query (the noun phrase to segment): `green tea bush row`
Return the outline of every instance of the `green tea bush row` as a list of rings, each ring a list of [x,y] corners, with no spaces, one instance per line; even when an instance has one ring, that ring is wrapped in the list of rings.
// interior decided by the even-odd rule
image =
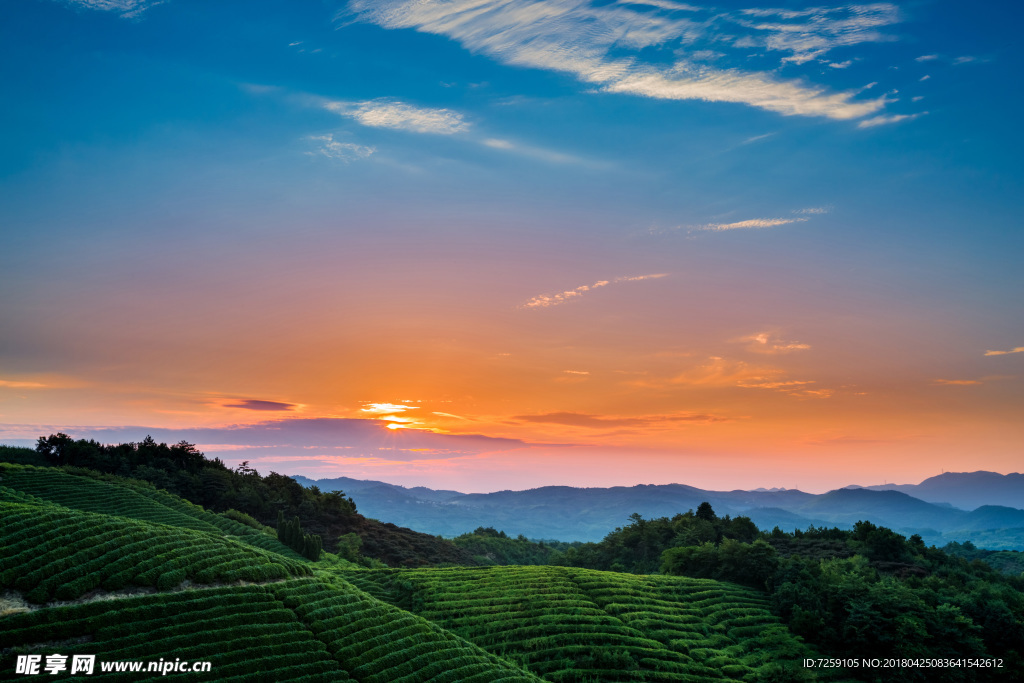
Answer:
[[[293,605],[297,614],[328,647],[344,668],[356,678],[367,683],[389,683],[399,677],[409,681],[425,682],[427,671],[433,677],[463,657],[476,658],[463,663],[486,662],[490,668],[489,680],[504,679],[507,672],[513,680],[523,681],[535,679],[452,634],[425,620],[386,604],[348,584],[329,584],[299,579],[269,586],[285,604]]]
[[[7,547],[24,547],[21,552],[5,556],[0,574],[0,587],[18,589],[31,602],[45,602],[53,598],[71,600],[101,586],[108,590],[120,589],[131,583],[168,590],[188,579],[203,583],[238,580],[267,581],[311,573],[306,564],[206,533],[51,506],[46,508],[45,519],[32,526],[19,525],[14,534],[10,534],[9,519],[19,520],[18,516],[0,515],[0,541]],[[19,537],[26,534],[43,538],[35,552],[22,541],[9,542],[12,536]],[[12,503],[0,503],[0,513],[23,512],[20,508],[41,509],[37,506]]]
[[[14,496],[27,497],[36,502],[45,502],[85,511],[103,513],[182,528],[236,537],[239,541],[279,554],[294,561],[305,561],[300,555],[258,529],[234,519],[207,511],[200,506],[155,488],[150,483],[106,475],[99,475],[112,481],[99,480],[94,472],[77,468],[46,468],[0,463],[5,486],[0,488],[12,491],[10,495],[0,496],[0,501]]]

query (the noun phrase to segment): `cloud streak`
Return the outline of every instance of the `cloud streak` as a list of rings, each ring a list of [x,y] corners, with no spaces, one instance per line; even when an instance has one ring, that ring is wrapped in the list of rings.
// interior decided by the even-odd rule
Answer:
[[[802,217],[795,217],[791,218],[761,218],[751,219],[729,223],[712,223],[694,227],[693,230],[718,232],[723,231],[739,229],[760,229],[807,221],[809,219]]]
[[[350,143],[335,141],[333,134],[318,136],[311,136],[307,138],[317,144],[317,151],[309,154],[317,154],[332,159],[348,162],[368,158],[376,152],[376,148]]]
[[[158,5],[163,4],[164,0],[66,0],[71,4],[94,10],[114,12],[118,13],[121,18],[135,18],[151,7]]]
[[[297,404],[253,399],[244,399],[234,404],[225,404],[225,407],[236,408],[259,411],[293,411],[297,406]]]
[[[138,426],[110,427],[77,427],[41,425],[33,429],[29,426],[20,426],[19,432],[41,435],[61,430],[75,438],[95,439],[103,443],[139,442],[148,434],[158,441],[175,442],[183,439],[202,446],[203,451],[233,453],[235,459],[255,459],[288,456],[319,457],[332,456],[350,459],[382,457],[391,460],[421,460],[441,451],[451,457],[466,457],[488,452],[505,451],[532,445],[556,446],[561,444],[529,444],[521,440],[473,434],[464,435],[440,434],[424,430],[404,429],[392,430],[376,419],[311,418],[292,418],[221,427],[172,429]]]
[[[597,90],[659,99],[741,103],[788,116],[818,116],[836,119],[855,119],[873,114],[885,107],[886,99],[856,100],[857,91],[835,92],[797,80],[784,80],[770,71],[715,68],[699,61],[706,45],[726,46],[749,54],[750,47],[785,53],[784,62],[803,63],[838,47],[890,39],[877,29],[898,22],[898,12],[891,3],[793,12],[766,9],[728,14],[685,5],[686,17],[676,3],[646,2],[642,11],[633,3],[600,5],[582,0],[453,0],[446,2],[423,2],[419,0],[351,0],[339,19],[351,17],[390,29],[411,29],[450,38],[472,52],[483,53],[507,65],[566,73]]]
[[[808,344],[799,342],[780,339],[777,335],[772,332],[761,332],[739,338],[737,342],[746,343],[746,349],[755,353],[766,354],[782,354],[796,351],[807,350],[812,347]]]
[[[887,115],[882,115],[863,120],[858,123],[858,128],[868,128],[900,122],[913,120],[927,114],[929,112],[920,112],[913,114]]]
[[[553,412],[540,414],[515,416],[513,419],[531,423],[554,424],[566,426],[590,428],[600,428],[636,426],[652,426],[660,424],[685,423],[709,423],[730,421],[731,418],[708,414],[653,415],[632,417],[601,416],[591,414],[571,412]]]
[[[45,388],[50,386],[42,383],[25,381],[5,380],[0,379],[0,387],[11,388]]]
[[[580,297],[589,292],[609,285],[627,282],[633,282],[666,277],[667,273],[620,277],[610,280],[600,280],[591,285],[584,285],[555,294],[543,294],[535,296],[519,307],[521,308],[545,308],[562,304]]]
[[[1003,351],[1004,350],[987,350],[984,355],[987,356],[995,356],[1011,354],[1018,353],[1024,353],[1024,346],[1019,346],[1012,349]]]
[[[470,124],[465,121],[462,114],[445,108],[432,108],[418,107],[399,101],[385,98],[360,102],[330,101],[324,103],[323,107],[329,111],[354,120],[364,126],[400,130],[409,132],[448,135],[463,132],[470,128]]]

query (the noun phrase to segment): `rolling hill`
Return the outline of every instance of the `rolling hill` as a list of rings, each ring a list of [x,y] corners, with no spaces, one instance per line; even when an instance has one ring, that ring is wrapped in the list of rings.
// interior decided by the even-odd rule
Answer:
[[[96,656],[96,677],[113,680],[134,680],[132,673],[101,670],[112,662],[210,662],[209,675],[171,671],[168,680],[358,681],[364,683],[566,681],[737,681],[778,674],[811,652],[768,612],[764,595],[727,583],[678,577],[641,577],[563,567],[515,567],[369,570],[328,555],[318,563],[302,558],[264,531],[213,513],[142,482],[63,469],[4,464],[0,470],[0,679],[27,679],[12,672],[18,655]]]

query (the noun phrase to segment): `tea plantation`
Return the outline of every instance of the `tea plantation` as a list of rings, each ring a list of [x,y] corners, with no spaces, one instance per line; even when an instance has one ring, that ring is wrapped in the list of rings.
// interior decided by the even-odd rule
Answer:
[[[491,567],[439,569],[344,571],[340,575],[370,593],[422,616],[550,681],[624,681],[764,680],[780,674],[782,668],[813,654],[768,612],[766,597],[752,590],[713,580],[680,577],[642,576],[564,567]]]
[[[262,526],[215,514],[143,482],[80,470],[0,463],[0,680],[27,680],[14,669],[18,654],[97,654],[97,661],[210,661],[209,673],[170,673],[167,680],[423,682],[468,681],[727,681],[784,680],[787,674],[808,675],[792,668],[809,651],[767,612],[764,596],[750,589],[707,579],[620,574],[567,567],[526,567],[366,569],[326,554],[320,562],[310,562],[276,540]],[[138,680],[146,675],[97,670],[91,676],[112,680]]]

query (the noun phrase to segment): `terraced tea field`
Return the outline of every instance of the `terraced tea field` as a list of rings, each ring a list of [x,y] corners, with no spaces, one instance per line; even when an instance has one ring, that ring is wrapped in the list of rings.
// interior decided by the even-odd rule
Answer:
[[[3,540],[3,552],[0,556],[0,588],[19,590],[30,603],[45,603],[53,599],[73,600],[94,589],[118,590],[128,586],[151,586],[161,590],[176,588],[185,581],[203,584],[241,580],[261,581],[311,575],[308,564],[250,546],[219,534],[172,527],[113,516],[78,511],[47,503],[13,503],[0,500],[0,536]],[[0,487],[0,499],[7,493]]]
[[[355,681],[369,683],[681,681],[753,681],[787,675],[779,663],[791,665],[812,654],[768,613],[763,595],[731,584],[679,577],[639,576],[560,567],[505,567],[393,570],[350,569],[355,565],[309,562],[260,530],[217,515],[140,482],[30,466],[0,465],[0,680],[28,678],[14,673],[16,655],[94,654],[98,661],[210,661],[211,673],[171,674],[160,678],[185,681]],[[97,671],[92,675],[110,680],[139,680],[140,674]]]
[[[445,681],[528,683],[537,678],[418,617],[382,603],[348,585],[307,579],[256,585],[224,587],[92,602],[0,617],[0,652],[9,647],[11,653],[97,654],[97,661],[210,661],[210,674],[186,673],[161,676],[160,680],[273,681],[356,681],[370,683]],[[92,676],[104,680],[139,680],[140,674],[104,673],[98,671]],[[13,656],[5,656],[0,678],[11,678]]]
[[[212,513],[181,498],[155,488],[146,482],[114,477],[107,481],[87,476],[77,476],[58,469],[0,463],[0,487],[10,490],[0,493],[0,500],[43,500],[73,509],[135,519],[180,528],[214,533],[238,538],[249,544],[301,562],[306,559],[273,537],[224,516]]]
[[[641,576],[562,567],[489,567],[481,568],[352,571],[341,572],[347,580],[376,596],[412,611],[493,652],[519,664],[550,681],[626,681],[756,680],[759,675],[767,675],[776,656],[789,665],[809,652],[768,610],[765,598],[755,591],[718,581],[679,577]]]

